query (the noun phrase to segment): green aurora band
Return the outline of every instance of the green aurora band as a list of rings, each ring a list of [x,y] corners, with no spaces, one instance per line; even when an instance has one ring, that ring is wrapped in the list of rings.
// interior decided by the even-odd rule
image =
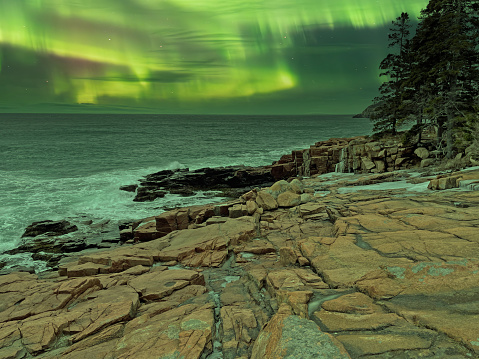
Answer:
[[[0,0],[0,112],[124,112],[189,113],[352,113],[361,111],[376,94],[379,83],[378,63],[387,53],[387,27],[404,10],[415,18],[427,4],[426,0],[117,0]]]

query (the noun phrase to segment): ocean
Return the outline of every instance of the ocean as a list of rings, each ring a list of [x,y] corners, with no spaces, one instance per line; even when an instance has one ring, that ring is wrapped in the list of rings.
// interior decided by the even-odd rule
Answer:
[[[370,134],[372,127],[369,120],[354,118],[350,115],[264,116],[199,115],[35,114],[0,114],[0,260],[29,261],[24,255],[14,258],[1,252],[17,247],[26,226],[35,221],[87,218],[97,221],[108,219],[115,221],[139,219],[160,214],[165,208],[207,203],[219,200],[214,193],[200,193],[193,197],[170,195],[152,202],[133,202],[134,194],[119,190],[119,186],[137,183],[142,176],[165,169],[212,167],[234,165],[260,166],[270,164],[291,151],[306,148],[319,141],[335,137],[347,137]]]

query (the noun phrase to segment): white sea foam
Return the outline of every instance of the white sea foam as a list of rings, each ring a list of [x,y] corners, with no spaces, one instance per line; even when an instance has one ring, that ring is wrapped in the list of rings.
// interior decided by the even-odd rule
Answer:
[[[178,161],[163,168],[149,168],[141,170],[125,171],[111,171],[83,177],[79,177],[52,179],[45,179],[14,175],[9,177],[3,174],[3,186],[13,188],[3,200],[3,205],[0,209],[0,250],[5,250],[13,248],[17,245],[25,227],[35,221],[49,220],[59,220],[67,218],[78,218],[109,219],[115,221],[143,218],[161,213],[165,207],[186,206],[196,204],[203,204],[220,200],[214,192],[198,192],[195,196],[187,197],[169,194],[152,202],[133,202],[134,193],[119,190],[120,186],[127,184],[135,184],[144,175],[164,169],[173,169],[182,165]]]

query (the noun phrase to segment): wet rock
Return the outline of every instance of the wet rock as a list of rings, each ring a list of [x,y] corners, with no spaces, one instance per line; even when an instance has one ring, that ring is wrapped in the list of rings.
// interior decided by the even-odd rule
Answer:
[[[132,227],[128,227],[130,228],[125,228],[120,230],[119,236],[120,242],[125,242],[134,238],[133,230]]]
[[[136,192],[136,191],[138,187],[138,185],[137,184],[133,184],[131,185],[125,185],[120,187],[119,189],[123,191],[130,192]]]
[[[157,188],[153,186],[147,186],[143,187],[139,187],[137,190],[135,198],[132,200],[138,202],[153,201],[158,198],[163,198],[166,194],[167,192]]]
[[[97,248],[97,245],[91,245],[87,244],[84,238],[78,238],[74,237],[68,238],[58,238],[52,237],[38,236],[32,239],[24,240],[17,248],[5,252],[8,254],[31,253],[33,259],[48,262],[50,267],[55,268],[61,258],[71,253],[83,250],[89,248]]]
[[[134,201],[151,201],[166,194],[166,192],[190,195],[199,190],[241,189],[243,193],[259,185],[265,186],[270,184],[274,180],[269,167],[261,167],[229,166],[231,167],[205,168],[192,171],[188,169],[168,170],[155,173],[146,176],[145,179],[140,181],[140,186],[137,191]],[[236,198],[237,193],[233,194]]]
[[[29,230],[26,233],[34,234],[39,232],[34,228],[38,228],[49,231],[43,234],[39,234],[34,237],[26,236],[22,237],[20,245],[16,248],[5,253],[12,255],[23,253],[31,253],[33,260],[40,260],[47,263],[47,267],[56,269],[60,260],[73,254],[89,249],[112,248],[120,242],[120,236],[118,224],[108,220],[95,221],[82,219],[79,223],[80,229],[66,221],[62,221],[54,222],[50,221],[35,223],[35,226],[31,226],[33,232]],[[130,238],[132,234],[123,234],[123,238]],[[74,230],[76,231],[63,234],[68,230]],[[55,232],[50,231],[55,228],[59,230]]]
[[[42,234],[46,234],[52,236],[58,236],[77,231],[78,227],[65,220],[59,221],[46,220],[46,221],[35,222],[26,228],[24,233],[21,237],[34,237]]]
[[[2,268],[6,265],[3,266],[2,267],[0,262],[0,275],[4,275],[9,274],[15,272],[27,272],[25,273],[35,274],[35,270],[34,266],[11,266],[7,268]]]
[[[171,189],[170,188],[169,193],[173,194],[177,194],[185,197],[189,196],[193,196],[195,193],[195,191],[193,189],[189,188],[178,188],[176,189]]]

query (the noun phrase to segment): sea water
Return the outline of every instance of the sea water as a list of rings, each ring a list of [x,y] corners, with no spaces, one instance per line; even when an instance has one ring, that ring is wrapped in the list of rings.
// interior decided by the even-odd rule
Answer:
[[[195,169],[206,167],[237,165],[257,166],[270,164],[291,151],[306,148],[318,141],[336,137],[346,137],[369,134],[372,128],[368,119],[355,119],[350,115],[270,116],[176,115],[134,115],[0,114],[0,252],[17,247],[25,227],[35,221],[86,218],[97,220],[108,219],[116,221],[138,219],[159,214],[166,208],[214,202],[213,194],[201,193],[193,197],[170,195],[152,202],[133,202],[134,194],[118,190],[121,185],[133,184],[147,174],[166,169],[185,168]]]

